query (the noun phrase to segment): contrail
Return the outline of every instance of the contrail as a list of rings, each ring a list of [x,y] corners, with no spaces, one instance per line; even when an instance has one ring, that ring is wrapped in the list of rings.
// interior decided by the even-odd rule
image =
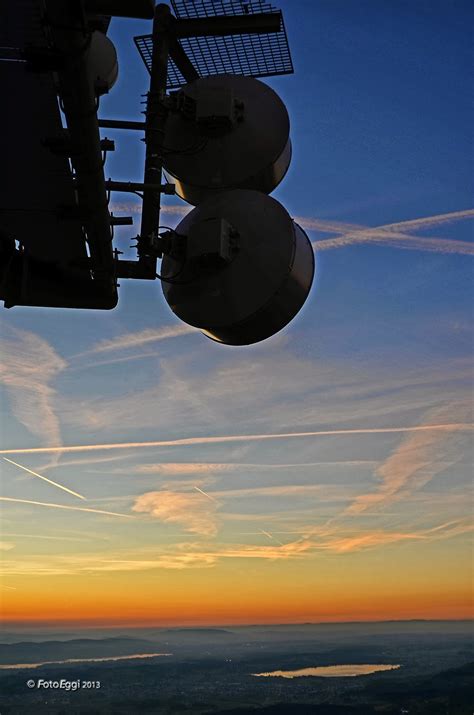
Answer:
[[[82,495],[46,477],[41,475],[26,467],[17,463],[10,459],[3,457],[3,460],[10,463],[32,475],[37,477],[56,487],[73,495],[83,500],[87,499]]]
[[[474,217],[474,209],[465,210],[405,221],[374,227],[369,227],[311,218],[298,217],[295,220],[308,230],[317,230],[328,233],[337,233],[342,234],[334,238],[315,241],[312,244],[315,249],[320,250],[332,249],[369,242],[388,242],[395,247],[416,250],[424,250],[447,253],[455,253],[465,255],[474,255],[474,246],[471,242],[453,240],[442,238],[428,238],[413,236],[408,233],[401,233],[400,229],[406,232],[414,231],[455,221],[470,219]]]
[[[405,230],[417,230],[453,221],[468,219],[474,217],[474,209],[467,209],[453,212],[426,217],[388,224],[383,227],[387,230],[394,228],[402,228]]]
[[[198,330],[190,325],[177,325],[169,325],[154,329],[147,329],[137,332],[128,333],[112,339],[101,341],[88,350],[69,356],[68,360],[76,359],[84,356],[118,350],[132,348],[153,342],[164,340],[195,332]]]
[[[467,209],[448,213],[414,219],[407,220],[379,227],[387,230],[401,228],[407,231],[413,231],[427,228],[459,220],[468,219],[474,217],[474,209]],[[366,230],[365,226],[337,221],[320,219],[313,217],[295,216],[294,220],[300,224],[303,228],[319,230],[330,233],[339,233],[343,231]],[[160,208],[163,213],[173,214],[179,216],[184,216],[192,210],[192,207],[178,205],[170,206],[165,205]],[[111,208],[118,210],[141,212],[141,204],[133,204],[123,203],[121,204],[113,204]]]
[[[47,540],[63,541],[82,542],[89,542],[93,540],[91,537],[86,537],[82,538],[78,537],[60,536],[55,536],[39,534],[35,534],[11,532],[2,532],[2,536],[12,537],[19,538],[29,538]]]
[[[101,444],[77,445],[50,447],[25,448],[0,450],[0,454],[34,454],[41,453],[95,451],[106,450],[181,446],[251,441],[324,436],[342,436],[346,435],[396,433],[413,432],[435,430],[460,431],[471,431],[474,427],[474,423],[452,423],[448,424],[442,424],[396,427],[326,430],[303,432],[268,434],[240,435],[217,436],[184,438],[180,439],[142,442],[107,443]]]
[[[285,545],[270,533],[262,529],[259,529],[259,530],[262,534],[266,536],[270,539],[276,541],[282,546],[284,546]]]
[[[413,250],[421,250],[442,253],[453,253],[461,255],[474,255],[474,245],[466,241],[459,241],[442,238],[425,238],[409,235],[413,231],[421,230],[451,222],[468,219],[474,217],[474,209],[467,209],[449,213],[413,219],[375,227],[370,227],[331,220],[325,220],[314,217],[306,217],[298,216],[293,218],[303,229],[339,234],[334,238],[316,241],[312,243],[313,247],[319,251],[366,243],[390,243],[391,247]],[[161,211],[178,216],[184,216],[192,209],[184,206],[163,206]],[[141,204],[116,204],[115,209],[137,212],[141,212]],[[401,230],[407,233],[399,232]]]
[[[212,501],[217,502],[217,500],[213,497],[198,487],[194,485],[194,489],[201,493],[201,494],[205,496]]]
[[[88,508],[68,506],[54,503],[50,503],[14,498],[4,497],[0,497],[0,501],[30,504],[61,509],[95,513],[116,516],[126,518],[137,518],[132,515]]]
[[[402,233],[387,231],[384,227],[372,228],[347,233],[338,237],[313,241],[311,245],[317,251],[341,248],[358,244],[373,243],[380,245],[387,244],[391,247],[413,250],[423,250],[441,253],[452,253],[462,255],[474,255],[474,244],[467,241],[461,241],[442,238],[423,238]]]

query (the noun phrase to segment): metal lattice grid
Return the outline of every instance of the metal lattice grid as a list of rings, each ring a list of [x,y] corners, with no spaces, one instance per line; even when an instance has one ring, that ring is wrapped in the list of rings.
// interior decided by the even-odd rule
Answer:
[[[282,17],[279,32],[271,33],[182,38],[180,43],[200,76],[205,76],[228,73],[256,77],[290,74],[294,72],[285,28]],[[271,4],[262,0],[254,0],[247,2],[240,0],[170,0],[177,19],[205,18],[226,15],[242,15],[278,12]],[[152,51],[152,35],[144,35],[133,38],[148,71],[151,71]],[[171,58],[168,64],[168,89],[175,89],[185,85],[186,81]]]

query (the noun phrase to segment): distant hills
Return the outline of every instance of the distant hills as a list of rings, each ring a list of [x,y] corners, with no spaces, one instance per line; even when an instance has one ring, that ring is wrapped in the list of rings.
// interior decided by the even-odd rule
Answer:
[[[231,631],[223,629],[215,628],[193,628],[177,628],[167,629],[160,631],[160,634],[183,635],[196,635],[200,636],[211,635],[234,635]]]
[[[10,644],[0,644],[0,665],[23,663],[36,663],[48,661],[58,661],[76,658],[91,658],[110,657],[157,652],[157,644],[143,639],[135,639],[127,637],[114,637],[102,639],[76,639],[65,641],[22,642]]]

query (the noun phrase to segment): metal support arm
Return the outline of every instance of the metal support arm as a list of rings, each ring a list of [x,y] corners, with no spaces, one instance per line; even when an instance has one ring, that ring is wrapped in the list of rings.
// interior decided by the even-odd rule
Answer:
[[[165,103],[167,80],[167,69],[170,44],[170,26],[172,19],[169,7],[163,3],[156,6],[153,24],[153,43],[152,66],[150,78],[150,86],[147,100],[145,138],[146,150],[144,181],[145,185],[155,185],[161,183],[162,165],[162,152],[167,110]],[[160,190],[146,188],[143,193],[142,221],[138,245],[139,263],[150,276],[156,277],[156,257],[153,253],[152,247],[159,225],[160,203]]]

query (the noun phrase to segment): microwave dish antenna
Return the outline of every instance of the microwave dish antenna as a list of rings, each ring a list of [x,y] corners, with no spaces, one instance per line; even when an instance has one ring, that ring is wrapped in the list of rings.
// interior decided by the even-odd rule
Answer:
[[[178,225],[175,233],[186,240],[184,260],[165,255],[162,262],[162,287],[165,299],[175,314],[183,321],[198,328],[214,341],[231,345],[246,345],[258,342],[272,336],[288,324],[300,310],[308,295],[314,275],[314,254],[308,236],[291,218],[286,210],[279,202],[263,193],[249,190],[234,190],[211,197],[190,212]]]
[[[194,206],[216,192],[242,188],[271,193],[284,177],[291,159],[290,124],[286,107],[273,89],[254,78],[235,75],[215,75],[195,80],[173,95],[176,110],[169,113],[164,141],[165,148],[163,165],[168,179],[174,181],[176,193]]]

